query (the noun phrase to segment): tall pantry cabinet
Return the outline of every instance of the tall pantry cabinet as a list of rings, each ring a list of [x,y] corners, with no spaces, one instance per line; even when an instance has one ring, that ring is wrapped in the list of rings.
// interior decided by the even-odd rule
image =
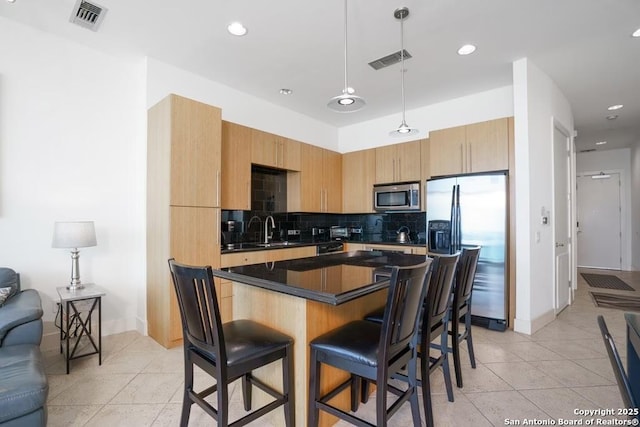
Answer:
[[[149,335],[166,348],[181,344],[182,334],[180,315],[168,265],[168,258],[175,258],[177,262],[194,265],[211,265],[215,268],[220,266],[220,207],[221,109],[175,95],[170,95],[148,110],[147,185],[147,318]]]

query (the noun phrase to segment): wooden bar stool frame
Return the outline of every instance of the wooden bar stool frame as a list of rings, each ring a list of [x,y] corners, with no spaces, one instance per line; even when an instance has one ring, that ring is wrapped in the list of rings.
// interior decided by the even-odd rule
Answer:
[[[463,387],[460,356],[460,344],[466,340],[471,366],[475,370],[476,365],[473,347],[471,324],[471,314],[472,292],[480,251],[480,247],[464,248],[461,253],[457,268],[455,284],[453,292],[453,297],[450,320],[451,327],[449,333],[451,337],[452,346],[451,350],[453,355],[456,384],[459,389]],[[460,326],[462,322],[465,326],[464,332],[460,332]]]
[[[351,322],[318,337],[310,343],[310,389],[308,407],[308,427],[314,427],[318,425],[320,409],[357,426],[371,426],[386,427],[389,420],[405,402],[410,401],[414,425],[420,425],[420,415],[417,390],[417,364],[416,339],[419,328],[421,307],[428,281],[430,260],[413,267],[393,267],[387,301],[382,324],[376,324],[362,320]],[[351,387],[351,408],[354,413],[357,408],[362,378],[377,383],[379,392],[376,399],[376,424],[370,423],[330,404],[330,400],[345,389]],[[321,364],[328,365],[349,372],[351,377],[324,395],[320,391]],[[390,376],[405,366],[408,370],[408,386],[405,391],[389,384]],[[387,390],[398,397],[387,410]]]
[[[293,339],[275,330],[250,320],[237,320],[222,324],[216,295],[211,266],[197,267],[180,264],[170,259],[169,264],[179,305],[183,328],[185,368],[185,384],[180,425],[184,427],[188,425],[191,406],[194,402],[216,420],[221,427],[237,427],[245,425],[283,405],[286,426],[294,426],[295,420],[293,353]],[[244,407],[246,411],[251,411],[252,385],[257,387],[272,396],[275,400],[229,424],[229,400],[228,385],[237,379],[241,379]],[[253,376],[251,371],[282,359],[283,375],[283,393],[279,392]],[[216,384],[199,392],[193,390],[193,367],[194,363],[217,380]],[[204,399],[217,391],[217,410]]]

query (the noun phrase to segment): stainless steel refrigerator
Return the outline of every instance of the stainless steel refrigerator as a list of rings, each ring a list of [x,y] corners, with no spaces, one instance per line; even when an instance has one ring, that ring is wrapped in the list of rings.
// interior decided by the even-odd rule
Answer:
[[[507,172],[494,173],[432,179],[427,181],[426,186],[427,235],[429,251],[433,253],[455,253],[468,246],[481,246],[479,261],[475,278],[472,296],[472,318],[475,324],[483,325],[491,329],[504,330],[507,324],[507,231]]]

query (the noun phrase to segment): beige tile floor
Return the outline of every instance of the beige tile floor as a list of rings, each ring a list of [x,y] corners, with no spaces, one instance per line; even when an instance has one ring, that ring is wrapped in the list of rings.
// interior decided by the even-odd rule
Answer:
[[[513,420],[522,422],[526,419],[549,420],[588,418],[574,415],[574,410],[587,410],[603,408],[619,408],[622,404],[596,321],[597,314],[603,314],[625,363],[625,325],[622,311],[595,307],[590,297],[581,276],[575,302],[560,314],[557,319],[532,336],[511,332],[496,332],[474,327],[473,331],[477,368],[471,369],[467,354],[463,354],[464,389],[454,388],[455,402],[447,402],[442,376],[437,372],[432,375],[435,426],[453,426],[502,426]],[[63,357],[56,351],[44,352],[50,387],[48,402],[49,426],[178,426],[181,407],[183,357],[181,348],[166,350],[151,339],[132,331],[103,338],[103,365],[98,367],[96,355],[72,362],[71,373],[65,376]],[[189,426],[216,424],[194,404]],[[406,404],[392,419],[391,426],[411,426],[411,416]],[[614,272],[620,277],[640,292],[640,272]],[[368,404],[361,406],[359,413],[373,422],[375,399],[370,399]],[[232,413],[243,414],[239,392],[233,392]],[[260,419],[250,425],[256,426],[270,426],[268,419]],[[197,384],[209,381],[205,375],[196,375]],[[339,426],[349,425],[340,421]]]

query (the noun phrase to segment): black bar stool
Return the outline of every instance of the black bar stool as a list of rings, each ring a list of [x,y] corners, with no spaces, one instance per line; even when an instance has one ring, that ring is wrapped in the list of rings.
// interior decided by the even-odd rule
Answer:
[[[420,414],[418,401],[416,372],[417,366],[416,340],[419,327],[421,307],[429,274],[429,260],[419,265],[411,267],[393,267],[388,296],[382,323],[374,323],[363,320],[348,323],[316,338],[310,344],[311,353],[310,362],[310,389],[308,406],[308,427],[316,427],[318,423],[320,409],[358,426],[371,426],[368,422],[330,404],[331,399],[346,388],[351,387],[351,409],[355,412],[359,398],[361,379],[375,382],[378,387],[376,402],[376,426],[386,426],[389,419],[406,401],[410,401],[414,425],[420,426]],[[351,377],[326,394],[321,396],[320,391],[321,367],[323,363],[350,373]],[[390,376],[404,366],[408,368],[408,388],[404,390],[389,384]],[[387,408],[387,391],[399,397]]]
[[[454,361],[454,368],[457,387],[462,388],[463,384],[461,369],[460,354],[460,343],[466,339],[471,366],[475,370],[476,365],[473,347],[471,323],[471,314],[472,292],[480,251],[480,247],[466,248],[462,250],[458,264],[454,289],[450,320],[451,326],[449,334],[452,336],[452,353]],[[462,321],[465,326],[464,332],[460,332],[460,325]]]
[[[434,257],[431,266],[431,275],[426,296],[423,305],[422,323],[418,341],[421,351],[418,355],[420,359],[421,373],[418,383],[422,388],[423,401],[427,426],[433,426],[433,420],[430,385],[430,374],[438,368],[442,367],[449,402],[454,402],[453,390],[448,361],[448,321],[451,304],[452,289],[459,255],[444,255]],[[380,309],[366,316],[365,320],[375,323],[380,323]],[[369,394],[368,385],[365,380],[362,387],[362,402],[366,402]],[[397,370],[392,377],[408,381],[407,376]],[[437,356],[431,357],[429,353],[429,348],[438,350]],[[439,342],[431,342],[438,339],[439,337]]]
[[[631,385],[625,371],[623,363],[620,357],[614,341],[608,330],[606,323],[602,315],[598,315],[597,320],[608,356],[613,370],[623,403],[625,408],[637,408],[640,403],[635,401],[631,388]],[[635,414],[635,418],[640,419],[640,415]]]
[[[295,425],[294,407],[293,338],[251,320],[237,320],[222,324],[216,295],[211,266],[197,267],[179,264],[170,258],[169,263],[182,319],[185,366],[185,384],[180,425],[184,427],[188,426],[191,404],[196,403],[217,421],[219,426],[242,426],[283,405],[286,427]],[[272,402],[229,424],[229,400],[228,385],[241,377],[244,406],[245,411],[251,411],[252,386],[256,386],[276,399]],[[251,371],[281,359],[283,369],[283,393],[279,392],[252,376]],[[199,392],[193,391],[193,367],[194,363],[217,380],[215,385]],[[204,400],[207,396],[217,392],[217,409]]]

